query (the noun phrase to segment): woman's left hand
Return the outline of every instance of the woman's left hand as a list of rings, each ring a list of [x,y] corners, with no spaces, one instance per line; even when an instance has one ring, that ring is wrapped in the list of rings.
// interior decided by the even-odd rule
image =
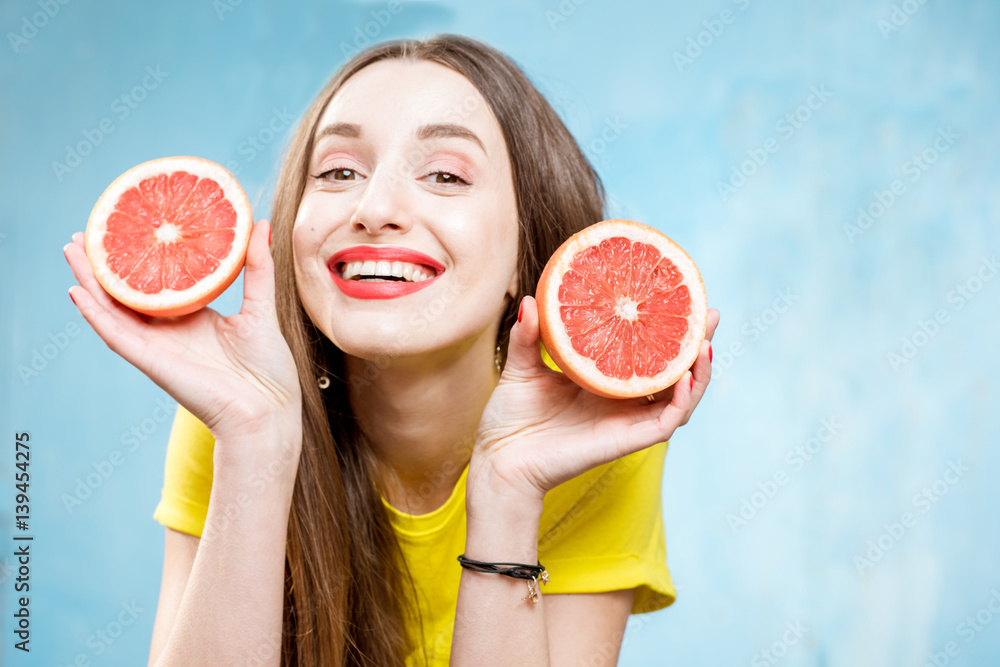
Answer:
[[[507,496],[542,499],[548,490],[595,467],[669,439],[677,428],[686,423],[706,390],[711,376],[710,343],[720,318],[719,310],[709,309],[706,338],[692,367],[675,385],[656,395],[651,405],[645,397],[633,399],[612,399],[601,397],[584,390],[564,375],[549,368],[540,356],[537,306],[533,297],[523,299],[522,319],[512,329],[506,366],[499,383],[487,404],[480,422],[468,478],[470,489],[487,487],[491,492]]]

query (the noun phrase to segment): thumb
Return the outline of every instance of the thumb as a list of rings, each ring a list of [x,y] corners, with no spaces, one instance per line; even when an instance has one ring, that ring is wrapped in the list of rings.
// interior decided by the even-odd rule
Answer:
[[[536,300],[530,296],[525,296],[522,300],[519,312],[519,320],[512,328],[509,341],[506,365],[504,372],[521,373],[530,374],[540,367],[545,366],[540,353],[539,340],[539,326],[537,304]]]
[[[260,220],[253,227],[245,261],[244,278],[244,298],[241,313],[263,317],[275,309],[275,288],[274,265],[270,250],[271,225],[268,220]]]

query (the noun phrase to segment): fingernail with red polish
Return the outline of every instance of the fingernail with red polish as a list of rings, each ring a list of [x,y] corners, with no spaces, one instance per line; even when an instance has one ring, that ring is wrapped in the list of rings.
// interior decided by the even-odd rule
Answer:
[[[690,380],[690,389],[694,390],[693,389],[694,381],[693,375],[691,375]]]
[[[519,309],[517,321],[521,322],[523,314],[523,298],[522,300]]]
[[[710,364],[712,361],[713,357],[713,353],[711,343],[710,344],[709,352]]]
[[[271,243],[271,235],[272,229],[269,223],[268,236],[268,243],[269,247]]]
[[[76,304],[75,300],[73,297],[71,292],[68,292],[69,295],[74,304],[75,306]]]

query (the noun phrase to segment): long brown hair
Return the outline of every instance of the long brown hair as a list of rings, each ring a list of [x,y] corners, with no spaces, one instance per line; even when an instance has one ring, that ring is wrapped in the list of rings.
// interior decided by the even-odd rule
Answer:
[[[519,221],[519,294],[507,304],[496,339],[503,356],[522,296],[533,293],[546,261],[568,236],[603,218],[604,190],[598,176],[552,107],[511,60],[488,45],[461,36],[443,35],[425,41],[401,40],[379,44],[355,56],[334,75],[310,106],[292,138],[278,178],[272,213],[278,318],[296,362],[303,393],[303,442],[288,527],[282,664],[288,665],[335,667],[351,665],[401,666],[412,649],[407,628],[421,620],[414,612],[413,585],[378,488],[374,456],[350,409],[348,382],[344,379],[343,354],[311,323],[300,301],[293,263],[292,229],[304,190],[316,126],[327,105],[346,80],[366,66],[380,60],[396,58],[437,62],[463,74],[479,91],[499,123],[509,153]],[[333,384],[321,392],[316,384],[318,375],[330,375]]]

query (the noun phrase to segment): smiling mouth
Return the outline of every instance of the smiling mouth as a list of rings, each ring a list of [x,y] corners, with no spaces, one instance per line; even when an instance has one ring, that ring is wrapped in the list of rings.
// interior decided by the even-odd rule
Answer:
[[[393,261],[394,262],[366,260],[362,261],[342,262],[337,264],[336,270],[342,279],[365,282],[420,282],[431,279],[437,276],[437,272],[432,268],[424,265],[407,262]]]

